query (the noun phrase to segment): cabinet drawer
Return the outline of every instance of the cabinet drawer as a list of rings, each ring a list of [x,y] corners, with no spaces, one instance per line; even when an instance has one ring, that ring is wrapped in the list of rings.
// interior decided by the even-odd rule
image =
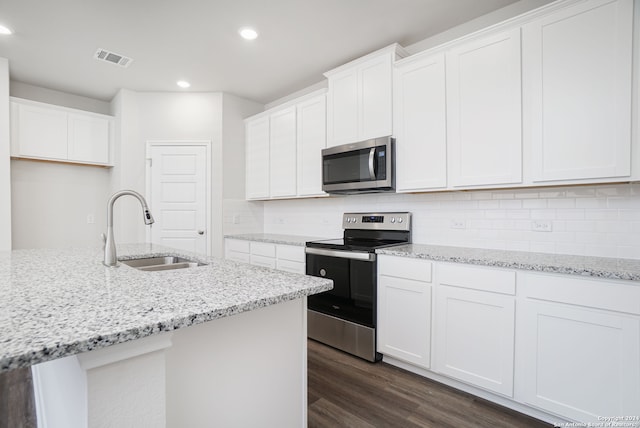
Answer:
[[[256,255],[274,258],[276,257],[275,244],[264,243],[258,242],[251,242],[250,245],[252,255]]]
[[[253,265],[271,268],[274,269],[276,266],[276,262],[275,258],[266,257],[252,254],[250,257],[250,263]]]
[[[226,248],[231,251],[247,253],[247,254],[250,253],[250,241],[231,239],[227,239],[226,242]]]
[[[515,295],[516,275],[515,271],[503,270],[470,266],[459,264],[439,263],[437,269],[438,281],[440,284],[505,294]]]
[[[538,274],[523,272],[518,274],[523,295],[530,298],[621,312],[640,315],[640,286],[634,283],[628,285],[621,282],[603,280],[596,278],[579,278],[568,276],[545,274]]]
[[[299,246],[281,245],[276,246],[276,251],[278,260],[287,260],[297,262],[305,263],[305,247]]]
[[[389,276],[415,280],[427,282],[431,282],[432,263],[426,260],[413,258],[399,257],[380,255],[378,261],[378,270],[379,274]]]
[[[248,253],[233,251],[229,251],[229,249],[226,253],[226,259],[244,263],[250,263],[250,254]]]
[[[295,273],[301,274],[305,274],[305,266],[306,266],[304,262],[300,262],[285,260],[277,259],[277,269],[280,270]]]

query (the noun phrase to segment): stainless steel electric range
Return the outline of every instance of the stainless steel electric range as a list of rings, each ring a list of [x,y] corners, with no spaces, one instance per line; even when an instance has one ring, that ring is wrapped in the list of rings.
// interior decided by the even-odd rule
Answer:
[[[376,249],[411,243],[411,214],[407,212],[387,212],[383,213],[344,213],[343,218],[343,238],[330,240],[312,241],[306,243],[306,274],[328,278],[335,282],[332,290],[308,297],[308,337],[373,362],[380,360],[381,355],[376,352],[377,278]]]

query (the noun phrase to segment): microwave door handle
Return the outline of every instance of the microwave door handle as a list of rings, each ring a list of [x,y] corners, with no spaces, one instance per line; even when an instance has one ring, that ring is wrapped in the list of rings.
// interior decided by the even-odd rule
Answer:
[[[372,147],[370,150],[369,155],[369,165],[368,163],[369,168],[369,172],[371,181],[375,181],[376,177],[374,165],[376,147]]]

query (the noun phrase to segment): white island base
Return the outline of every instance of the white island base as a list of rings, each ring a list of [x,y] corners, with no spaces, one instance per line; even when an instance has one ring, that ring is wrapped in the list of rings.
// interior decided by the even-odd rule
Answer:
[[[188,327],[32,366],[39,428],[157,427],[305,427],[307,423],[307,352],[306,297]]]

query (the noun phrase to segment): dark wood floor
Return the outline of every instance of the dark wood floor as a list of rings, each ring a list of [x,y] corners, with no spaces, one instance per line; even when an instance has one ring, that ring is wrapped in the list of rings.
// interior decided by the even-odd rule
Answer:
[[[36,423],[35,408],[31,373],[30,368],[22,368],[0,374],[0,428],[36,428]]]
[[[368,427],[411,427],[464,428],[468,427],[515,428],[551,427],[551,425],[467,394],[385,363],[372,364],[309,339],[308,356],[308,427],[349,427],[353,428]]]
[[[403,427],[465,428],[469,427],[514,428],[550,427],[551,426],[529,417],[501,407],[446,386],[384,363],[373,364],[310,340],[308,344],[308,428],[327,427],[335,428],[340,427],[361,428]],[[36,423],[30,370],[26,368],[0,374],[0,428],[36,428]]]

